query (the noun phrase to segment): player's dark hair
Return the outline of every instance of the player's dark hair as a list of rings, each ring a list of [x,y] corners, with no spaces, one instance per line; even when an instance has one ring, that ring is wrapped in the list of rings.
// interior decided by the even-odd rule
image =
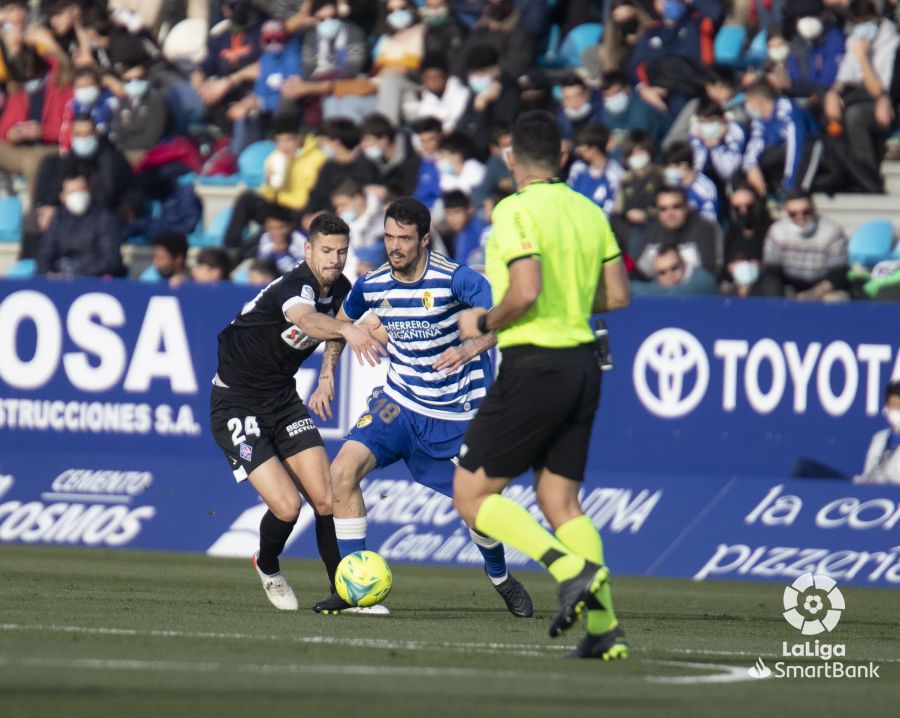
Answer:
[[[438,118],[430,116],[417,120],[413,126],[414,132],[418,134],[429,132],[435,132],[442,133],[443,129],[442,123]]]
[[[340,235],[349,236],[350,231],[348,225],[342,219],[332,212],[323,212],[316,217],[311,223],[308,237],[308,242],[313,242],[320,236]]]
[[[896,380],[891,382],[886,386],[885,395],[885,402],[887,402],[890,397],[895,396],[900,397],[900,380]]]
[[[186,257],[188,249],[188,244],[185,234],[173,231],[164,231],[154,236],[150,242],[153,247],[162,246],[173,258],[182,257]]]
[[[578,130],[577,130],[574,137],[575,145],[584,145],[595,148],[604,154],[606,154],[610,135],[609,130],[599,123],[589,123]]]
[[[442,194],[444,209],[455,209],[460,208],[467,209],[471,207],[470,197],[460,190],[453,190]]]
[[[320,134],[329,139],[336,140],[348,150],[353,150],[358,146],[361,138],[360,130],[352,120],[344,117],[336,117],[324,121],[321,126]]]
[[[429,210],[423,203],[411,197],[401,197],[390,204],[385,213],[385,221],[390,218],[400,225],[404,226],[415,225],[420,241],[430,231],[431,217]]]
[[[360,128],[360,132],[362,136],[371,135],[377,138],[386,138],[392,143],[396,137],[397,129],[389,119],[384,115],[380,113],[373,113],[366,116],[362,121]]]
[[[512,147],[517,161],[541,166],[556,171],[559,167],[561,147],[561,134],[555,118],[548,111],[536,110],[522,113],[517,118],[514,125],[512,135]]]
[[[207,247],[200,250],[196,257],[195,264],[199,265],[203,264],[211,267],[220,270],[223,278],[227,280],[232,270],[232,264],[231,259],[227,251],[219,247]]]
[[[692,166],[694,157],[692,148],[687,142],[679,141],[672,144],[663,154],[663,165],[682,164],[687,164]]]

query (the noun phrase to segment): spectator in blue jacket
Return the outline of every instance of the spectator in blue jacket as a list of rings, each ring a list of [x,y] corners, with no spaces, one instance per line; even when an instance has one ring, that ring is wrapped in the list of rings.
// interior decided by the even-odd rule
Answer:
[[[663,154],[664,176],[665,184],[672,188],[682,188],[685,192],[689,205],[697,211],[704,218],[714,223],[718,222],[720,211],[718,192],[714,182],[696,168],[694,152],[690,145],[682,142],[678,142],[671,145]]]
[[[661,19],[649,25],[630,58],[629,70],[643,100],[658,110],[676,115],[687,101],[702,94],[704,82],[702,68],[712,66],[714,59],[714,43],[716,32],[724,17],[724,9],[721,3],[711,0],[655,0],[654,6]]]
[[[647,104],[632,88],[626,75],[619,71],[612,71],[603,75],[602,90],[602,108],[599,114],[599,122],[610,130],[612,143],[610,154],[620,160],[623,145],[631,130],[641,130],[647,132],[652,138],[656,147],[661,144],[669,127],[669,117]]]
[[[561,83],[561,105],[555,113],[563,140],[572,140],[578,131],[589,124],[596,124],[601,123],[601,117],[604,108],[603,99],[601,95],[590,90],[581,78],[573,75],[563,79]]]
[[[87,177],[81,174],[73,173],[64,177],[60,197],[62,204],[39,241],[36,256],[38,274],[77,276],[122,276],[124,271],[120,250],[124,237],[124,229],[117,217],[100,203],[93,201],[89,190]]]
[[[441,197],[440,174],[437,168],[437,161],[436,157],[442,134],[442,124],[439,119],[432,117],[426,117],[416,122],[414,126],[414,133],[411,140],[413,148],[421,159],[417,183],[413,196],[432,210],[437,202]]]
[[[799,107],[787,97],[779,96],[766,80],[756,80],[745,89],[745,107],[752,117],[751,132],[744,157],[744,167],[748,181],[760,195],[765,196],[770,192],[789,192],[796,188],[807,190],[811,187],[822,153],[814,147],[822,145],[809,135],[818,129],[808,112]]]
[[[693,151],[693,165],[696,170],[710,178],[721,192],[729,186],[735,174],[741,171],[746,142],[744,131],[737,122],[727,119],[725,112],[719,104],[708,100],[701,102],[691,124],[690,135],[690,144]]]
[[[470,264],[469,257],[480,250],[482,233],[487,225],[485,221],[477,215],[469,197],[461,191],[455,190],[443,194],[444,218],[444,224],[441,228],[441,237],[451,250],[455,261],[462,264]]]
[[[567,182],[571,188],[589,198],[602,208],[608,217],[614,208],[622,177],[626,172],[619,163],[608,157],[609,131],[600,124],[590,124],[578,130],[575,136],[575,154],[578,159],[573,163]]]
[[[792,9],[796,14],[796,34],[790,42],[790,54],[787,60],[787,69],[790,81],[790,95],[797,97],[816,97],[821,99],[834,82],[845,51],[845,38],[843,30],[832,21],[830,14],[826,13],[822,0],[795,0],[792,4]]]

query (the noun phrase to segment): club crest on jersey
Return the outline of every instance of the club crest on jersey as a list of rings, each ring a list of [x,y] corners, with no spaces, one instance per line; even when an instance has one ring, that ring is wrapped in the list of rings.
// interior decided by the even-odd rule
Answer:
[[[426,290],[422,296],[422,304],[426,310],[430,310],[434,305],[434,300],[433,296],[430,291]]]
[[[252,459],[252,453],[253,447],[245,443],[241,443],[240,446],[239,451],[241,459],[249,463]]]
[[[360,418],[356,424],[357,428],[363,429],[372,423],[373,419],[370,414],[365,414]]]

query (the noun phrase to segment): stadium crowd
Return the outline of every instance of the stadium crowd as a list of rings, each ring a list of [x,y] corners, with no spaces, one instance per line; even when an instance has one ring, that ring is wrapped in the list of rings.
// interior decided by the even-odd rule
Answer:
[[[458,261],[480,269],[494,205],[515,190],[504,156],[513,120],[523,110],[544,109],[556,115],[564,140],[560,178],[604,208],[623,250],[635,293],[760,295],[815,299],[863,298],[872,282],[900,283],[900,264],[891,227],[886,253],[864,266],[852,266],[848,236],[839,224],[818,211],[813,193],[884,193],[880,168],[900,109],[900,73],[894,73],[900,44],[895,0],[823,0],[230,0],[171,2],[160,0],[0,0],[0,164],[5,192],[25,198],[20,257],[35,259],[39,274],[125,276],[120,250],[124,242],[153,245],[153,278],[179,283],[227,280],[264,283],[288,270],[303,256],[305,232],[318,212],[334,210],[351,226],[351,276],[379,265],[385,258],[381,237],[384,206],[395,196],[416,196],[433,211],[435,246]],[[195,241],[203,210],[196,185],[233,181],[255,162],[259,181],[238,194],[216,241]],[[735,31],[737,53],[728,56],[726,42]]]

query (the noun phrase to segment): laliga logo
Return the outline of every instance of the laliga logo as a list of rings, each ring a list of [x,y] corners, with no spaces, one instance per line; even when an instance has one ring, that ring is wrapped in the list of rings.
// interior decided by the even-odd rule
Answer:
[[[792,585],[785,588],[783,598],[784,616],[788,623],[805,635],[816,635],[826,631],[832,631],[838,623],[845,606],[844,598],[835,581],[827,576],[817,574],[807,573],[796,579]]]
[[[653,333],[645,340],[637,352],[633,366],[633,381],[638,396],[646,408],[654,414],[663,418],[676,418],[684,416],[696,408],[704,396],[709,382],[710,369],[707,355],[701,343],[689,332],[676,328],[664,328]],[[656,374],[657,380],[654,387],[648,380],[649,370]],[[688,380],[691,373],[695,373],[692,386]]]

